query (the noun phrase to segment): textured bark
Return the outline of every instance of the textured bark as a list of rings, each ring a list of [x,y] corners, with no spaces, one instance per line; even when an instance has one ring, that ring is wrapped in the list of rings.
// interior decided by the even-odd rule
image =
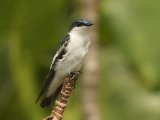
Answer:
[[[98,96],[97,94],[99,83],[99,62],[98,57],[99,59],[98,50],[98,38],[99,38],[97,30],[98,28],[98,0],[81,0],[81,4],[82,6],[80,12],[81,10],[81,15],[82,17],[87,18],[92,21],[94,25],[93,26],[91,29],[91,35],[92,44],[90,49],[89,52],[88,58],[86,64],[84,68],[84,72],[82,86],[82,111],[84,116],[83,120],[100,120],[100,112],[97,104],[97,100]]]
[[[67,104],[73,88],[75,87],[75,83],[78,78],[79,72],[75,72],[75,73],[70,74],[66,77],[64,82],[63,85],[60,96],[58,100],[56,100],[55,105],[53,108],[53,109],[50,115],[43,119],[44,120],[62,120],[63,116],[64,109],[67,107]]]

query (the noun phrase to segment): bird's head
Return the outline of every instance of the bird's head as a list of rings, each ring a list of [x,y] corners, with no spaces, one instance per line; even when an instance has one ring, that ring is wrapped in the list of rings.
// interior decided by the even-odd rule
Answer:
[[[90,20],[83,18],[75,20],[74,20],[71,25],[70,30],[71,31],[77,31],[78,32],[79,31],[80,32],[84,31],[85,32],[89,27],[93,25],[93,24]]]

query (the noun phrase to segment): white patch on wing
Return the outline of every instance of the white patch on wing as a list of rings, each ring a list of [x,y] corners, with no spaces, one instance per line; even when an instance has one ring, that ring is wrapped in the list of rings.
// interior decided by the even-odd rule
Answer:
[[[59,56],[60,52],[64,49],[65,46],[63,45],[65,45],[67,41],[58,49],[58,50],[54,57],[53,56],[52,62],[50,66],[50,69],[52,69],[54,63],[57,56]]]

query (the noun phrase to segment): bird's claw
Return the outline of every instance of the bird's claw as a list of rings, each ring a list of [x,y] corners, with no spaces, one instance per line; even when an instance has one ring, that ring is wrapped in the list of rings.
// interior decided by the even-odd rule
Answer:
[[[74,75],[77,76],[81,73],[83,72],[79,71],[75,71],[73,72],[69,72],[69,75],[74,76]]]
[[[72,79],[73,77],[75,81],[73,83],[73,88],[77,87],[76,86],[76,80],[78,79],[78,75],[83,72],[79,71],[75,71],[73,72],[69,72],[68,76]]]

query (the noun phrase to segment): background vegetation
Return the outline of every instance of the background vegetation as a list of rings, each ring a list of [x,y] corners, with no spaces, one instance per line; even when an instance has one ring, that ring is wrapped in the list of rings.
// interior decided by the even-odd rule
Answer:
[[[160,3],[159,1],[143,0],[101,0],[99,4],[99,28],[98,28],[100,36],[99,43],[100,47],[100,70],[101,78],[99,81],[99,89],[98,104],[101,112],[102,120],[160,120],[160,38],[160,21],[159,8]],[[0,120],[21,120],[40,120],[45,117],[49,109],[40,109],[39,104],[35,104],[35,101],[38,94],[44,78],[47,73],[53,56],[57,48],[59,42],[68,30],[71,20],[79,17],[79,8],[84,6],[80,5],[78,0],[75,1],[71,0],[66,1],[46,0],[0,0]],[[82,112],[80,98],[81,89],[80,84],[81,80],[78,81],[77,87],[74,91],[67,109],[65,112],[64,120],[78,120],[82,119]]]

